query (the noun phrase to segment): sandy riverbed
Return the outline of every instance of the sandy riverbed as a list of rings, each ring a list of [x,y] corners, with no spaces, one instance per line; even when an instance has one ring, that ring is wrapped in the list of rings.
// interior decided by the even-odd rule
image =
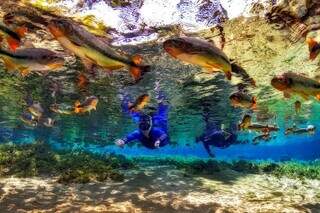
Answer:
[[[104,183],[74,184],[66,185],[60,184],[51,178],[0,178],[1,191],[0,206],[1,212],[167,212],[283,212],[310,212],[315,213],[320,212],[320,180],[307,180],[303,181],[285,178],[278,178],[267,175],[247,175],[229,170],[212,176],[190,176],[169,166],[157,167],[148,166],[142,169],[130,171],[126,174],[127,180],[121,184],[112,182]]]

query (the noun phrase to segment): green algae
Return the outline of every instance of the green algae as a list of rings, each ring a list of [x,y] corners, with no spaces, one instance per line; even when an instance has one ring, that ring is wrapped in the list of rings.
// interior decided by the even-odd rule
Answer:
[[[37,176],[47,176],[58,177],[58,182],[63,183],[86,183],[92,181],[108,181],[106,180],[120,181],[124,181],[124,175],[118,171],[121,169],[127,169],[134,166],[124,158],[115,155],[101,156],[94,156],[90,154],[82,152],[58,152],[51,150],[50,146],[41,142],[37,142],[32,144],[16,145],[9,143],[0,145],[0,176],[4,177],[5,176],[30,177]]]

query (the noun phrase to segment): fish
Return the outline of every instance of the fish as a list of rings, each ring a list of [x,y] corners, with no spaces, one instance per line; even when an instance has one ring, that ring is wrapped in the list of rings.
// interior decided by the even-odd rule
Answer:
[[[77,113],[82,113],[89,112],[89,114],[92,110],[96,110],[96,107],[98,103],[98,98],[94,96],[90,96],[89,98],[88,96],[82,104],[78,99],[75,103],[74,106],[74,113],[79,114]]]
[[[30,113],[24,112],[26,113],[24,113],[20,116],[20,120],[24,122],[26,124],[30,126],[35,127],[38,125],[37,118]]]
[[[64,114],[69,115],[74,113],[74,110],[72,106],[65,105],[61,104],[53,104],[48,108],[52,111],[59,114]]]
[[[274,131],[279,131],[279,128],[277,126],[254,123],[250,122],[252,121],[252,117],[249,115],[245,115],[240,123],[239,122],[238,128],[241,130],[250,130],[259,132],[266,133]]]
[[[4,25],[0,24],[0,34],[2,34],[6,37],[6,40],[11,51],[16,51],[16,50],[21,44],[21,40],[25,35],[27,31],[27,28],[23,27],[19,27],[14,31],[10,29]],[[1,35],[0,36],[1,39]]]
[[[54,71],[60,69],[64,64],[64,58],[58,54],[52,51],[46,49],[40,48],[28,48],[24,49],[20,49],[15,52],[11,52],[0,49],[0,56],[4,62],[6,68],[10,71],[18,70],[22,76],[26,76],[30,74],[31,71],[38,71],[44,73],[44,74],[50,71]]]
[[[223,71],[227,79],[231,80],[232,75],[231,70],[232,72],[232,67],[229,59],[223,51],[214,46],[210,43],[206,41],[194,38],[186,37],[178,37],[176,38],[168,39],[163,43],[163,47],[166,52],[173,57],[190,64],[197,65],[201,67],[206,70],[206,72],[212,73],[218,71]]]
[[[28,111],[34,116],[38,119],[41,118],[44,112],[44,110],[40,103],[38,102],[34,102],[33,104],[28,107]]]
[[[255,109],[257,104],[256,96],[255,98],[253,95],[253,97],[246,93],[241,91],[239,91],[230,95],[229,100],[230,98],[231,104],[235,107],[239,107],[249,109]]]
[[[283,92],[285,98],[290,98],[292,94],[295,94],[300,96],[305,100],[309,100],[310,95],[311,96],[316,97],[319,101],[320,99],[320,82],[317,81],[306,76],[302,74],[298,74],[293,72],[286,72],[281,75],[273,77],[271,81],[271,85],[278,90]]]
[[[293,125],[293,127],[287,128],[285,131],[285,135],[294,134],[304,134],[302,133],[314,134],[316,129],[316,127],[312,125],[308,125],[306,128],[297,128],[296,125]]]
[[[82,27],[68,20],[62,19],[54,19],[49,22],[48,28],[51,33],[55,38],[61,45],[63,47],[71,52],[80,58],[87,69],[91,70],[93,65],[96,65],[106,69],[109,71],[118,69],[125,68],[129,69],[130,74],[136,83],[141,79],[144,74],[150,70],[150,66],[146,65],[142,65],[142,56],[138,55],[135,55],[131,57],[123,55],[116,51],[112,48],[105,42],[100,39],[87,31]]]
[[[150,96],[147,94],[143,94],[141,95],[136,99],[134,103],[129,103],[129,110],[132,111],[137,111],[135,112],[142,110],[147,104],[148,106],[148,104],[150,100]]]
[[[307,45],[308,43],[309,51],[309,59],[313,61],[313,59],[314,61],[319,54],[320,52],[320,46],[319,42],[317,42],[314,38],[310,38],[310,37],[306,39]]]
[[[299,101],[297,101],[294,103],[295,111],[297,114],[300,113],[301,109],[301,102]]]
[[[241,130],[247,129],[248,127],[251,123],[251,121],[252,117],[250,115],[246,114],[246,116],[245,114],[241,121],[238,125],[238,129]]]

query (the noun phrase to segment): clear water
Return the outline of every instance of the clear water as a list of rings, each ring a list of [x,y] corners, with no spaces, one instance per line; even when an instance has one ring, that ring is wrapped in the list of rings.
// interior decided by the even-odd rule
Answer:
[[[128,156],[153,156],[160,157],[171,156],[208,158],[208,156],[202,145],[195,143],[195,138],[203,133],[205,126],[203,114],[207,114],[211,120],[226,125],[237,124],[245,113],[253,114],[254,119],[262,123],[276,124],[282,129],[278,132],[273,134],[274,138],[268,142],[262,142],[258,145],[249,144],[233,145],[225,149],[213,148],[218,159],[253,159],[286,160],[290,159],[303,160],[314,160],[320,158],[320,134],[318,130],[313,136],[305,135],[284,136],[284,129],[295,124],[300,127],[305,127],[310,124],[315,125],[319,130],[320,106],[316,100],[311,100],[304,103],[302,112],[298,115],[294,111],[293,103],[297,99],[286,100],[270,86],[270,81],[275,71],[270,69],[263,72],[251,73],[258,83],[258,88],[250,91],[259,97],[258,112],[232,108],[228,96],[237,89],[234,83],[226,81],[222,74],[200,76],[201,68],[184,64],[170,57],[162,48],[161,44],[147,43],[130,46],[122,45],[121,49],[132,54],[138,53],[144,56],[145,63],[153,65],[151,72],[145,75],[144,79],[136,85],[128,86],[130,80],[126,71],[115,71],[111,76],[100,70],[97,76],[91,76],[89,87],[81,91],[76,84],[76,77],[83,68],[79,62],[69,64],[63,72],[51,73],[45,77],[34,74],[24,79],[6,71],[2,66],[0,70],[0,128],[2,142],[11,141],[18,143],[26,143],[38,140],[45,141],[58,149],[87,150],[97,153],[118,153]],[[152,96],[151,105],[157,107],[154,89],[156,82],[160,82],[160,88],[167,96],[170,104],[169,123],[169,133],[171,140],[171,144],[158,150],[149,150],[143,147],[137,142],[131,146],[127,146],[123,149],[116,147],[113,142],[135,129],[136,125],[129,116],[121,112],[119,95],[126,93],[133,99],[146,92]],[[199,7],[194,5],[197,1],[182,1],[178,4],[179,14],[168,11],[168,15],[176,15],[156,22],[157,18],[150,19],[148,25],[153,26],[180,23],[187,29],[191,30],[210,27],[220,21],[209,19],[204,9],[202,14],[192,10]],[[53,128],[39,127],[34,128],[24,125],[19,118],[22,112],[26,111],[27,105],[24,101],[26,97],[32,97],[34,101],[38,101],[44,106],[46,115],[55,119],[57,123]],[[49,106],[54,103],[62,103],[71,105],[77,100],[93,94],[99,98],[98,110],[86,115],[59,115],[49,111]],[[114,9],[111,23],[120,32],[130,32],[128,25],[133,23],[139,23],[150,18],[143,6],[139,14],[134,8],[120,9]],[[106,5],[100,1],[95,4],[86,5],[86,9],[80,10],[83,14],[94,14],[98,16],[98,8]],[[258,134],[253,132],[238,132],[239,138],[250,141]],[[59,87],[55,97],[51,96],[53,83],[58,83]],[[132,40],[124,40],[120,37],[115,43],[120,45],[123,41],[130,44]],[[220,5],[210,4],[207,8],[221,10]],[[73,7],[72,1],[63,1],[66,6]],[[131,16],[122,16],[127,10],[132,11]],[[188,16],[182,16],[183,11],[188,11]],[[154,1],[152,8],[156,7],[158,1]],[[122,26],[125,17],[127,26]],[[151,2],[146,1],[144,6]],[[139,38],[141,43],[144,38]]]

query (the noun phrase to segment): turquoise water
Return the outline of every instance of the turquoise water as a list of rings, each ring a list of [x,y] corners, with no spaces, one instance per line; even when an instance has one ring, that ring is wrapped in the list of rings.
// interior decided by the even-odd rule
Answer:
[[[16,143],[26,143],[40,140],[50,144],[57,149],[84,150],[100,154],[115,153],[122,154],[126,156],[148,156],[163,157],[168,156],[209,158],[201,143],[195,144],[195,137],[201,135],[205,129],[204,114],[208,116],[211,122],[216,122],[227,125],[238,123],[244,114],[248,113],[253,115],[255,121],[266,124],[276,124],[280,127],[280,131],[272,134],[274,138],[267,142],[261,142],[257,145],[252,145],[252,139],[258,134],[253,132],[237,132],[239,139],[247,140],[247,144],[232,145],[226,149],[212,148],[218,159],[283,160],[314,160],[320,157],[319,133],[312,135],[296,135],[288,136],[284,135],[284,129],[294,123],[301,128],[313,123],[318,129],[318,120],[319,104],[315,101],[309,104],[303,103],[302,113],[296,115],[293,105],[294,100],[286,101],[280,98],[268,98],[269,94],[273,92],[270,85],[260,97],[261,103],[258,107],[259,111],[245,110],[232,107],[228,98],[229,94],[238,88],[225,80],[222,74],[213,75],[202,81],[194,81],[192,76],[200,71],[197,67],[182,64],[169,58],[165,53],[155,54],[154,50],[147,49],[144,54],[148,55],[147,61],[153,64],[152,71],[146,75],[142,81],[132,86],[127,86],[119,79],[128,77],[126,71],[117,73],[111,76],[100,75],[99,78],[93,76],[87,88],[79,90],[75,82],[80,68],[76,66],[67,68],[67,72],[53,73],[45,77],[34,74],[24,79],[1,69],[1,79],[2,91],[0,92],[2,109],[0,114],[1,122],[1,142],[12,141]],[[114,141],[119,138],[134,130],[137,126],[128,115],[121,111],[121,103],[119,94],[125,94],[133,99],[144,92],[151,95],[151,106],[157,107],[155,95],[155,82],[160,82],[159,87],[167,95],[170,108],[169,117],[169,133],[171,142],[168,146],[155,150],[149,150],[143,147],[137,142],[124,148],[115,147]],[[51,128],[41,126],[33,128],[25,124],[19,119],[21,114],[27,110],[26,97],[31,97],[35,101],[40,101],[45,111],[45,115],[56,119],[56,125]],[[100,99],[96,111],[81,115],[59,115],[50,111],[49,106],[54,103],[63,103],[69,105],[90,95],[95,95]],[[53,97],[52,93],[52,84],[58,82],[59,88]]]

